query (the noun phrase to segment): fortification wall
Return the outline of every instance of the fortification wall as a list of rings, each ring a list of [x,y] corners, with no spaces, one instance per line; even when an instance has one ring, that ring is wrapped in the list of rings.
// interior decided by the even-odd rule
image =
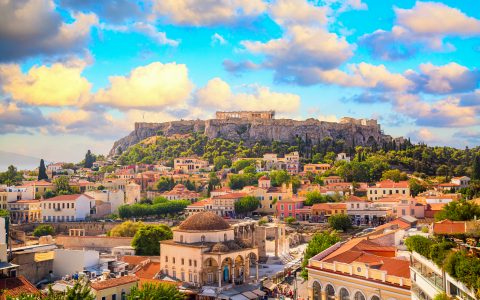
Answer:
[[[66,236],[62,235],[55,238],[55,243],[60,246],[66,249],[83,250],[81,249],[103,251],[110,252],[112,248],[120,246],[130,246],[133,239],[132,237],[118,237],[96,236]]]

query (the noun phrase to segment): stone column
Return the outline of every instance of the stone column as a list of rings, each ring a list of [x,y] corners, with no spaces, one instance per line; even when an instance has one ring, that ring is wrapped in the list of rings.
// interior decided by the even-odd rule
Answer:
[[[321,293],[320,300],[327,300],[327,296],[326,292],[322,290]]]
[[[222,279],[222,271],[220,268],[218,271],[218,287],[221,288],[222,284],[221,285]]]
[[[259,265],[258,261],[255,262],[256,270],[256,280],[258,283],[259,277]]]
[[[313,289],[312,287],[308,287],[308,299],[312,300],[314,299],[313,294]]]
[[[232,283],[235,284],[235,264],[233,264],[232,267],[231,271],[232,273]]]

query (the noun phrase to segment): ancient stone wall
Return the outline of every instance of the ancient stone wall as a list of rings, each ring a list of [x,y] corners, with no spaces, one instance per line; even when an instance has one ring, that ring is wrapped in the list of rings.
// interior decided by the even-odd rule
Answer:
[[[110,252],[112,248],[120,246],[130,246],[133,239],[132,237],[118,237],[96,236],[68,236],[62,235],[56,237],[55,242],[58,246],[68,249],[81,250],[81,249],[102,251],[106,252]]]

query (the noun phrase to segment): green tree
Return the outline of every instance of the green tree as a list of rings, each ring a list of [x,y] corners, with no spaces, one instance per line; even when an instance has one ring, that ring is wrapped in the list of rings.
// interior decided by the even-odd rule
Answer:
[[[144,224],[141,222],[126,221],[122,223],[113,227],[107,234],[108,236],[115,237],[134,237],[136,233]]]
[[[476,154],[474,157],[473,163],[472,174],[472,179],[475,180],[480,180],[480,154]]]
[[[276,171],[271,171],[269,174],[269,176],[271,180],[271,185],[276,187],[283,186],[281,185],[285,183],[285,184],[290,182],[291,181],[291,177],[286,170],[274,170]]]
[[[330,196],[328,195],[324,195],[319,191],[314,190],[314,191],[307,192],[305,196],[305,205],[310,206],[314,205],[312,204],[322,203],[326,203],[332,200]]]
[[[426,191],[426,187],[418,180],[414,178],[411,178],[409,181],[410,192],[413,197],[415,197],[419,194],[425,191]]]
[[[46,169],[45,164],[43,159],[41,159],[40,162],[39,169],[38,180],[48,180],[48,176],[46,172]]]
[[[405,172],[401,172],[401,171],[397,169],[393,169],[391,170],[387,170],[382,173],[382,175],[381,179],[384,180],[391,180],[395,182],[403,181],[408,179],[407,175]]]
[[[440,221],[446,219],[454,221],[468,221],[480,217],[480,206],[474,202],[465,200],[458,201],[453,201],[444,206],[442,210],[435,215],[435,220]]]
[[[87,168],[92,168],[93,164],[96,160],[95,156],[92,154],[90,150],[88,150],[85,156],[84,163],[84,167]]]
[[[232,164],[231,160],[227,158],[224,156],[218,156],[213,159],[214,164],[214,168],[216,172],[217,171],[224,169],[222,168],[227,168],[231,166]]]
[[[0,182],[9,186],[14,185],[20,184],[22,182],[23,178],[23,177],[22,173],[18,172],[16,167],[12,165],[10,165],[7,169],[7,171],[5,172],[0,173]]]
[[[247,159],[243,160],[239,160],[233,163],[232,167],[234,168],[236,172],[238,172],[242,170],[248,166],[255,166],[255,160],[250,159]]]
[[[185,299],[185,297],[174,284],[164,283],[159,283],[155,284],[151,283],[143,283],[140,288],[137,286],[132,288],[129,295],[127,297],[128,300],[181,300]]]
[[[316,233],[309,242],[306,248],[304,253],[304,257],[302,263],[302,270],[301,275],[304,279],[308,279],[308,273],[306,267],[308,264],[308,260],[314,256],[330,247],[341,240],[335,232],[329,232],[325,231],[320,233]]]
[[[297,221],[296,220],[294,217],[290,216],[286,218],[285,217],[285,222],[288,224],[292,224]]]
[[[168,191],[172,190],[175,184],[173,178],[165,177],[162,176],[155,184],[155,188],[159,191]]]
[[[42,225],[39,225],[34,229],[33,234],[34,236],[39,237],[49,235],[53,235],[55,232],[55,230],[53,226],[45,224],[40,224]]]
[[[349,216],[345,214],[336,214],[334,215],[333,215],[328,218],[328,222],[333,229],[346,231],[351,228],[352,228],[352,222]]]
[[[409,251],[414,251],[418,253],[427,258],[430,258],[430,248],[433,244],[433,242],[431,239],[418,235],[408,237],[405,241],[405,245]]]
[[[65,194],[69,194],[73,193],[72,189],[69,184],[69,180],[67,176],[59,176],[53,180],[53,182],[56,188],[56,193],[60,195]]]
[[[253,196],[247,196],[242,198],[235,202],[234,207],[235,205],[235,210],[236,214],[243,215],[248,214],[254,211],[258,208],[260,204],[260,200],[257,198]]]
[[[171,229],[167,226],[162,224],[160,225],[146,225],[139,228],[136,233],[132,241],[132,245],[135,249],[138,255],[159,255],[160,251],[160,244],[159,242],[163,240],[172,239],[173,235]]]

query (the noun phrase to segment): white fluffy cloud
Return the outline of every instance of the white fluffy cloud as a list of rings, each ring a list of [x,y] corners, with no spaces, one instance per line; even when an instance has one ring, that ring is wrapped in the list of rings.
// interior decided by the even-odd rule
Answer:
[[[232,25],[240,21],[245,18],[250,18],[255,17],[264,12],[266,8],[266,4],[261,0],[253,0],[249,1],[237,0],[154,0],[154,12],[160,17],[171,23],[179,25],[196,26]]]
[[[26,73],[22,72],[19,65],[13,64],[0,65],[0,77],[1,89],[13,99],[30,105],[45,106],[79,106],[85,103],[88,99],[91,86],[90,82],[81,75],[86,64],[78,60],[72,60],[65,63],[55,63],[50,66],[43,65],[39,66],[34,66]]]
[[[95,102],[122,109],[133,108],[145,109],[154,108],[180,107],[185,104],[191,94],[193,88],[193,84],[188,77],[188,70],[185,65],[173,63],[163,64],[159,62],[155,62],[145,66],[138,67],[132,70],[128,76],[109,76],[110,86],[104,89],[100,89],[94,97]]]
[[[283,26],[290,25],[323,25],[327,23],[327,15],[328,7],[324,6],[320,7],[304,0],[276,0],[270,7],[269,12],[273,19],[279,24]]]
[[[90,36],[90,29],[99,23],[96,15],[92,13],[88,14],[79,13],[71,16],[74,20],[72,23],[64,23],[60,15],[55,9],[55,3],[51,0],[5,0],[0,2],[0,61],[10,61],[41,54],[61,54],[81,51],[85,48]]]
[[[459,10],[438,2],[422,2],[418,1],[412,9],[405,9],[395,8],[397,20],[391,31],[378,30],[370,34],[366,34],[360,38],[360,44],[369,49],[374,56],[384,59],[393,60],[409,58],[421,50],[428,49],[436,51],[450,51],[454,49],[453,45],[444,43],[444,38],[448,36],[457,36],[468,37],[480,35],[480,20],[468,16]]]
[[[272,92],[268,87],[256,86],[252,87],[250,92],[238,93],[233,92],[229,84],[219,78],[213,78],[203,87],[197,90],[195,94],[195,99],[199,107],[207,109],[234,110],[266,110],[275,109],[277,113],[291,115],[297,113],[300,107],[300,97],[296,94]]]

